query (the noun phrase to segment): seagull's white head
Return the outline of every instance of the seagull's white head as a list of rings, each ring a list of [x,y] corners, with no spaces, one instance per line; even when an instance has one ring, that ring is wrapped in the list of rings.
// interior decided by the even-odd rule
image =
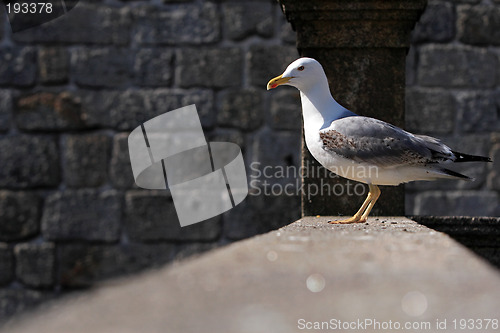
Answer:
[[[306,92],[318,84],[326,84],[327,88],[328,86],[326,75],[320,63],[314,59],[303,57],[305,58],[300,58],[291,63],[281,75],[270,80],[267,85],[267,90],[273,89],[280,85],[289,85],[295,87],[303,92]]]

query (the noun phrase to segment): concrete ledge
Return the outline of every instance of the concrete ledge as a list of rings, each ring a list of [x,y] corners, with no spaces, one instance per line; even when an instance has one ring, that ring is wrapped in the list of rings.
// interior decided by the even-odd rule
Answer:
[[[82,296],[60,302],[5,327],[4,332],[46,333],[69,332],[121,332],[216,332],[220,333],[257,332],[302,332],[300,324],[334,320],[353,321],[369,319],[382,323],[429,323],[432,331],[436,330],[436,321],[447,321],[447,328],[453,330],[452,319],[499,319],[500,297],[500,276],[498,271],[449,237],[405,218],[370,218],[368,224],[344,225],[329,225],[326,218],[307,217],[278,230],[218,249],[204,255],[126,280],[113,281]]]

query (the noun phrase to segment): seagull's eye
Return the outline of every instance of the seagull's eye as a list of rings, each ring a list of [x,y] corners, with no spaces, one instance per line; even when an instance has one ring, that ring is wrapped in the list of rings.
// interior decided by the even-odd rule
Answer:
[[[297,69],[297,70],[302,71],[304,70],[304,66],[299,66]]]

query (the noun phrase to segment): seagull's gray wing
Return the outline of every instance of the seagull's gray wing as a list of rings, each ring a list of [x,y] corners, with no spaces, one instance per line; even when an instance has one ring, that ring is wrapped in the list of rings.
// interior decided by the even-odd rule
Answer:
[[[403,165],[419,165],[433,163],[439,163],[447,161],[454,161],[456,157],[449,148],[437,139],[431,137],[414,135],[388,123],[376,119],[359,116],[352,116],[333,121],[329,127],[320,131],[320,137],[323,142],[323,149],[360,163],[365,163],[383,167],[395,167]]]

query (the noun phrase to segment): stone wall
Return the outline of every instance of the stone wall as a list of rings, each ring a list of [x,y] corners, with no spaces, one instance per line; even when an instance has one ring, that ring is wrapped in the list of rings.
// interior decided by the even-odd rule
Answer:
[[[272,185],[293,184],[291,192],[297,192],[296,174],[274,175],[268,179],[261,174],[262,166],[289,168],[300,166],[300,105],[297,90],[284,87],[272,92],[264,91],[268,79],[279,74],[298,54],[294,46],[295,37],[275,1],[145,1],[82,1],[68,14],[43,26],[12,34],[2,12],[0,26],[0,319],[57,295],[87,287],[105,278],[134,272],[285,225],[299,217],[299,197],[272,190]],[[454,147],[468,153],[490,154],[500,162],[500,137],[492,134],[499,129],[497,105],[500,101],[496,88],[500,80],[495,34],[500,23],[500,5],[481,4],[477,1],[432,2],[413,36],[414,44],[408,56],[408,129],[438,136]],[[170,195],[166,192],[141,190],[134,186],[127,150],[127,134],[142,122],[170,110],[192,103],[197,105],[207,137],[213,141],[232,141],[242,146],[250,180],[257,180],[261,187],[252,186],[250,196],[236,208],[212,220],[180,229]],[[442,182],[408,185],[408,214],[498,215],[499,165],[468,165],[463,171],[477,178],[475,183]]]
[[[274,1],[219,2],[199,1],[82,1],[66,15],[42,26],[12,34],[3,10],[0,19],[0,177],[0,320],[29,306],[69,291],[90,286],[100,280],[149,268],[197,252],[280,227],[298,218],[300,205],[298,195],[261,195],[254,189],[246,201],[231,211],[209,221],[180,229],[171,196],[165,191],[141,190],[135,186],[128,155],[127,136],[131,130],[152,117],[192,103],[196,103],[207,138],[212,141],[231,141],[242,146],[250,179],[250,161],[259,161],[264,165],[299,166],[300,162],[300,109],[298,93],[290,88],[271,94],[266,91],[266,81],[282,72],[288,63],[297,58],[294,34]]]
[[[466,153],[493,157],[493,163],[468,163],[452,168],[476,179],[473,182],[444,180],[433,182],[421,182],[411,183],[406,186],[406,213],[412,215],[454,215],[477,216],[500,216],[500,210],[500,29],[500,1],[455,0],[453,1],[430,1],[427,8],[413,32],[412,43],[407,62],[406,128],[410,131],[439,137],[454,150]]]

